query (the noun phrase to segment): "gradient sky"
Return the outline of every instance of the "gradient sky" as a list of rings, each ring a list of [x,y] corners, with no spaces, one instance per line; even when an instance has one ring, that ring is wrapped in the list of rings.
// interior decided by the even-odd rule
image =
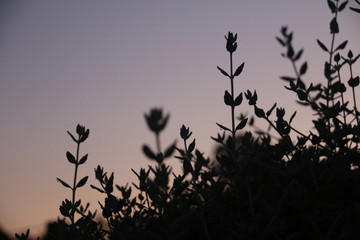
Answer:
[[[245,60],[244,72],[235,82],[236,92],[257,89],[260,107],[267,109],[275,102],[287,109],[294,109],[294,95],[283,88],[285,83],[278,79],[280,75],[293,74],[290,63],[279,55],[283,50],[275,40],[282,25],[288,25],[294,32],[294,44],[296,49],[305,48],[302,60],[308,60],[309,69],[304,81],[309,82],[323,82],[323,63],[328,57],[316,44],[317,38],[329,46],[330,40],[329,22],[332,17],[325,0],[254,0],[222,1],[218,0],[198,1],[191,0],[173,1],[99,0],[29,1],[5,0],[0,2],[0,195],[0,226],[12,233],[23,231],[30,227],[34,233],[41,232],[46,221],[56,219],[59,214],[58,208],[63,198],[70,198],[70,191],[56,182],[56,176],[71,183],[73,168],[66,160],[65,151],[75,152],[75,145],[67,134],[67,130],[74,132],[78,122],[90,129],[90,138],[82,145],[81,154],[89,153],[89,158],[85,165],[80,167],[79,176],[90,175],[87,185],[79,190],[78,196],[91,203],[91,209],[96,209],[98,200],[103,201],[103,196],[90,188],[89,184],[96,184],[93,170],[99,163],[109,172],[115,172],[115,182],[121,185],[135,180],[130,168],[137,170],[149,163],[140,150],[145,142],[154,148],[154,137],[147,129],[143,115],[152,107],[161,107],[172,115],[162,139],[162,145],[166,145],[179,138],[179,129],[183,123],[190,127],[197,142],[197,147],[210,157],[215,143],[209,138],[221,131],[214,122],[230,125],[230,111],[223,103],[224,90],[229,88],[229,81],[218,72],[216,65],[228,70],[228,55],[225,50],[225,35],[229,30],[238,33],[238,50],[235,56],[235,64],[239,65]],[[360,50],[360,15],[346,9],[339,17],[341,35],[336,40],[337,44],[349,38],[348,46],[357,54]],[[300,111],[293,124],[300,129],[304,129],[311,124],[311,116]],[[245,101],[236,112],[252,112]],[[175,165],[176,160],[172,159],[167,162]]]

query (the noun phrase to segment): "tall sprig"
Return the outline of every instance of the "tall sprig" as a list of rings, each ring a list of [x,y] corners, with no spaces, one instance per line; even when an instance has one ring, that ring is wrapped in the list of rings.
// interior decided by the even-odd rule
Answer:
[[[71,201],[67,199],[63,201],[60,207],[60,211],[63,216],[70,218],[72,226],[75,224],[75,213],[80,205],[81,204],[81,200],[76,201],[76,190],[86,184],[88,176],[83,177],[78,183],[77,181],[78,169],[79,165],[81,165],[85,163],[88,157],[88,154],[84,155],[83,157],[79,158],[80,148],[80,144],[84,142],[88,138],[89,134],[89,129],[86,129],[85,127],[78,124],[76,128],[77,138],[72,134],[68,131],[68,133],[72,139],[77,145],[76,156],[69,152],[66,152],[67,159],[70,163],[75,165],[74,175],[73,182],[73,186],[71,186],[60,178],[56,178],[63,186],[72,190],[72,199]],[[77,211],[80,212],[82,211]]]
[[[156,154],[148,145],[144,144],[142,148],[144,154],[151,160],[155,160],[159,165],[167,158],[171,157],[175,149],[176,143],[177,142],[175,142],[168,147],[167,148],[164,153],[163,153],[161,149],[160,138],[160,134],[165,128],[167,124],[170,114],[166,114],[164,117],[163,110],[159,108],[151,108],[149,114],[144,114],[147,125],[151,131],[155,134],[156,146],[157,152],[156,150]]]
[[[243,96],[241,92],[237,97],[235,97],[234,88],[234,78],[238,76],[242,73],[244,66],[244,62],[238,67],[234,73],[233,70],[233,54],[237,48],[237,34],[234,35],[232,32],[228,32],[228,36],[225,36],[226,42],[226,49],[229,53],[230,63],[230,74],[218,66],[218,70],[225,76],[230,79],[230,94],[226,89],[224,95],[224,100],[225,104],[231,108],[231,122],[232,124],[231,129],[221,124],[217,123],[220,128],[231,133],[231,137],[230,141],[232,145],[230,150],[232,151],[233,156],[236,156],[236,141],[235,139],[236,131],[241,129],[245,127],[248,118],[242,120],[235,128],[235,108],[242,104]],[[213,140],[217,141],[216,139]]]
[[[329,54],[329,60],[325,62],[324,69],[324,74],[327,80],[327,87],[324,88],[324,92],[326,101],[326,108],[329,109],[330,107],[330,100],[332,103],[334,106],[334,94],[332,90],[333,80],[337,78],[335,75],[337,71],[333,66],[333,59],[336,52],[345,48],[347,44],[347,40],[342,43],[337,47],[335,49],[335,37],[339,32],[338,13],[345,9],[348,2],[349,1],[345,1],[341,3],[337,0],[331,1],[333,0],[327,0],[328,5],[330,10],[333,15],[333,17],[329,24],[330,28],[331,40],[331,44],[329,48],[317,38],[317,42],[322,49]],[[327,125],[330,129],[330,119],[327,115]]]

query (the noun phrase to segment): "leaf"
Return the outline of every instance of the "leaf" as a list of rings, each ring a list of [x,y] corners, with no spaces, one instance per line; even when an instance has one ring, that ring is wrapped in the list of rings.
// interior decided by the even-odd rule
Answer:
[[[229,106],[233,106],[234,102],[233,103],[233,99],[229,92],[226,90],[224,96],[224,100],[225,104]]]
[[[227,131],[231,132],[232,131],[228,128],[218,123],[216,123],[220,128],[226,131]]]
[[[302,75],[306,73],[307,67],[307,62],[304,62],[300,69],[300,75]]]
[[[344,84],[340,81],[337,81],[330,86],[330,87],[332,91],[334,94],[339,93],[344,93],[346,90],[346,88]]]
[[[254,105],[255,111],[255,115],[260,118],[265,118],[265,113],[263,109],[256,107],[256,105]]]
[[[72,134],[68,131],[66,132],[70,135],[74,142],[78,142]]]
[[[79,142],[83,142],[88,138],[89,134],[89,129],[87,129],[83,135],[81,137],[79,141]]]
[[[76,164],[77,163],[75,158],[71,153],[67,151],[66,154],[66,156],[69,162],[73,164]]]
[[[335,17],[331,20],[330,25],[330,30],[331,34],[334,34],[339,33],[339,28],[338,23],[336,17]]]
[[[193,172],[193,168],[189,160],[185,159],[183,162],[183,167],[184,175],[188,175],[186,174],[191,173]]]
[[[224,75],[228,77],[230,77],[228,73],[219,67],[217,65],[218,70]]]
[[[222,135],[221,136],[218,132],[216,139],[215,137],[212,137],[210,138],[217,142],[221,144],[223,144],[225,136],[225,135],[224,131]]]
[[[186,160],[186,157],[174,156],[176,158],[182,160]]]
[[[313,83],[311,83],[309,87],[306,91],[306,94],[309,94],[310,92],[310,91],[314,90]]]
[[[88,155],[88,154],[84,155],[79,161],[79,165],[82,164],[83,164],[87,161]]]
[[[327,0],[328,5],[332,13],[335,13],[336,11],[336,7],[335,3],[330,0]]]
[[[353,88],[358,86],[359,84],[359,76],[358,76],[354,78],[350,78],[350,80],[348,80],[348,82],[349,86]]]
[[[114,174],[112,173],[106,184],[105,189],[106,193],[112,193],[113,191],[113,186]]]
[[[300,89],[299,88],[296,92],[298,96],[299,100],[304,101],[308,100],[307,99],[307,93]]]
[[[343,2],[339,7],[338,10],[339,12],[343,10],[346,6],[348,2],[349,1],[347,1]]]
[[[358,54],[351,62],[351,64],[354,64],[360,56],[360,54]]]
[[[65,187],[72,189],[72,187],[69,187],[71,186],[59,178],[57,178],[58,183],[59,182]]]
[[[295,111],[290,118],[289,123],[290,125],[297,112]]]
[[[252,95],[251,91],[249,90],[248,89],[246,93],[245,91],[245,97],[248,99],[250,99]]]
[[[339,50],[343,50],[346,46],[348,42],[348,40],[345,41],[338,46],[335,50],[335,51]]]
[[[281,45],[285,47],[286,46],[283,40],[278,37],[276,37],[276,39]]]
[[[301,51],[300,49],[294,57],[293,61],[295,61],[299,60],[302,55],[303,51],[303,49],[301,49]]]
[[[252,126],[254,125],[254,121],[255,121],[253,116],[251,116],[250,120],[249,125]]]
[[[288,82],[290,83],[290,90],[296,90],[298,88],[297,84],[293,83],[295,82],[293,81]]]
[[[297,79],[295,78],[286,76],[282,76],[279,78],[285,81],[294,81]]]
[[[95,189],[101,193],[105,193],[103,190],[93,185],[90,185],[91,188]]]
[[[327,62],[325,62],[324,67],[324,74],[327,79],[330,79],[331,77],[331,67],[329,63]]]
[[[277,104],[276,102],[271,108],[268,112],[267,110],[266,116],[269,117],[276,106]]]
[[[292,58],[294,55],[294,51],[292,46],[290,46],[292,45],[288,46],[287,56],[289,59],[293,59]]]
[[[236,70],[234,74],[234,76],[236,76],[240,75],[243,70],[244,66],[245,63],[243,62]]]
[[[84,186],[86,184],[88,177],[89,176],[86,176],[83,178],[77,183],[76,188],[78,188]]]
[[[359,13],[360,13],[360,9],[358,8],[356,8],[350,7],[351,10],[356,12]]]
[[[234,106],[238,106],[241,105],[243,98],[242,93],[241,92],[237,98],[236,96],[236,99],[234,101]]]
[[[195,148],[195,138],[190,144],[188,148],[188,153],[191,153]]]
[[[175,150],[176,148],[176,142],[173,143],[173,144],[166,149],[164,154],[164,158],[167,158],[171,156]]]
[[[320,47],[326,52],[329,52],[328,48],[319,40],[317,38],[317,42]]]
[[[240,130],[244,128],[245,127],[248,120],[248,118],[243,119],[238,125],[237,124],[236,130]]]
[[[156,156],[153,152],[147,145],[143,145],[143,148],[142,149],[144,154],[150,159],[151,159],[155,160],[156,158]]]

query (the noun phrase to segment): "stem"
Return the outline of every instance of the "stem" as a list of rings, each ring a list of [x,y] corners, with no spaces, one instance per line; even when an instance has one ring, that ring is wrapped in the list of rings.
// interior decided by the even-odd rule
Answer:
[[[210,239],[209,231],[204,217],[204,211],[202,202],[199,196],[199,190],[195,180],[194,174],[192,171],[192,177],[191,182],[193,186],[194,189],[192,190],[195,192],[196,200],[198,204],[199,209],[201,214],[201,222],[205,232],[205,239],[208,240]],[[184,138],[184,144],[186,157],[189,162],[191,162],[191,156],[188,151],[186,140]]]
[[[72,199],[73,209],[71,219],[72,226],[74,224],[74,220],[75,208],[74,209],[75,202],[76,188],[77,176],[78,166],[79,155],[80,143],[78,140],[77,144],[76,159],[76,160],[74,176],[74,179],[72,191]],[[79,135],[79,139],[80,141],[80,137]]]
[[[232,132],[233,144],[234,158],[235,156],[235,151],[236,147],[235,138],[235,118],[234,114],[235,106],[231,106],[231,110],[232,126]],[[234,100],[234,87],[233,78],[234,80],[233,71],[233,64],[232,53],[230,53],[230,69],[231,91],[231,95],[233,102]]]
[[[291,58],[293,68],[297,78],[298,80],[299,78],[300,77],[296,67],[295,63]]]
[[[291,130],[295,131],[297,133],[308,140],[312,141],[311,140],[310,137],[305,135],[296,129],[290,126]],[[317,146],[325,150],[327,150],[331,152],[332,152],[332,150],[324,146],[319,143],[318,142]]]
[[[334,51],[333,50],[334,46],[335,36],[336,33],[333,33],[332,36],[331,48],[329,54],[330,54],[329,59],[329,63],[331,67],[331,65]],[[335,12],[335,18],[337,21],[337,16],[338,12],[336,10]],[[336,1],[336,8],[338,8],[338,1]]]
[[[146,200],[148,208],[149,209],[151,209],[148,197],[148,193],[146,192],[145,191]]]
[[[156,138],[157,152],[158,153],[160,153],[161,152],[160,141],[159,133],[157,133],[155,134]]]
[[[268,117],[263,118],[268,122],[273,129],[275,129],[275,130],[280,136],[282,139],[284,137],[280,132],[276,126],[272,123]]]
[[[346,126],[346,116],[345,107],[343,110],[343,115],[344,123]],[[342,83],[341,80],[340,72],[339,65],[337,69],[338,74],[339,82]],[[345,106],[345,103],[343,94],[341,91],[341,96],[342,106]]]
[[[346,117],[345,107],[344,108],[342,112],[343,116],[343,123],[346,127],[347,124]],[[337,70],[339,81],[342,85],[340,71],[340,67],[338,63],[337,65]],[[342,106],[345,106],[345,104],[344,95],[342,91],[341,94],[341,100]],[[346,146],[349,147],[349,143],[347,141]],[[345,137],[346,141],[348,138],[346,135]]]
[[[352,87],[353,98],[354,104],[355,116],[357,123],[357,125],[359,125],[358,110],[357,111],[356,100],[355,89],[356,88]]]
[[[355,116],[357,123],[358,126],[359,124],[359,119],[357,107],[356,102],[355,87],[352,87],[352,91],[354,106]],[[350,69],[350,76],[352,80],[353,78],[352,65],[350,61],[349,67]]]
[[[186,140],[184,138],[184,144],[186,157],[188,158],[188,153]]]
[[[329,60],[330,70],[331,72],[332,61],[334,50],[333,52],[334,47],[335,35],[337,33],[332,33],[332,37],[331,46],[329,54]],[[327,108],[329,108],[329,97],[333,94],[331,93],[330,92],[330,86],[331,76],[330,76],[327,82],[327,90],[326,103]],[[330,120],[327,116],[327,123],[329,130],[330,128]],[[335,12],[335,18],[337,21],[337,9]],[[336,1],[336,10],[338,7],[338,1]]]

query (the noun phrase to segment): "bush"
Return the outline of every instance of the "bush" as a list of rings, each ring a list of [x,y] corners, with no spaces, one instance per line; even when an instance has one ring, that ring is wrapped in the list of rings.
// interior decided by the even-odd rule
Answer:
[[[360,190],[358,186],[360,179],[360,155],[359,148],[360,136],[359,113],[356,100],[356,89],[359,84],[359,77],[354,73],[356,63],[360,56],[349,51],[344,53],[348,40],[336,45],[335,38],[339,32],[337,16],[347,5],[348,1],[328,0],[329,9],[334,15],[330,23],[332,46],[327,46],[320,40],[316,40],[319,46],[330,58],[324,64],[325,83],[307,84],[303,79],[308,66],[306,61],[299,64],[304,50],[296,50],[292,43],[293,33],[286,27],[282,27],[277,40],[284,49],[283,57],[290,61],[294,68],[294,76],[281,76],[288,84],[285,89],[296,93],[297,103],[309,108],[315,114],[314,129],[305,133],[300,132],[291,124],[297,113],[288,116],[283,108],[277,107],[276,102],[267,112],[257,104],[257,92],[248,90],[243,93],[235,94],[234,81],[242,72],[245,64],[234,67],[233,58],[237,48],[237,35],[229,32],[226,37],[226,49],[229,53],[230,73],[218,66],[220,73],[230,80],[230,90],[224,92],[224,104],[230,108],[231,126],[217,125],[224,131],[213,138],[218,144],[216,162],[212,162],[198,150],[189,128],[183,125],[180,129],[181,147],[172,142],[163,152],[160,137],[170,117],[160,109],[154,108],[144,117],[149,128],[154,134],[157,148],[155,152],[146,144],[142,149],[146,157],[156,165],[138,170],[132,170],[138,179],[136,184],[121,186],[114,183],[114,173],[108,174],[100,165],[94,170],[98,184],[89,186],[105,195],[103,201],[99,203],[104,222],[96,220],[96,214],[88,210],[89,206],[76,199],[76,191],[87,183],[88,176],[83,177],[78,181],[77,168],[86,162],[87,156],[79,157],[79,146],[88,138],[90,131],[80,124],[76,128],[76,137],[68,131],[69,135],[77,145],[77,154],[66,152],[67,160],[75,166],[73,184],[69,184],[57,177],[57,181],[72,191],[72,199],[63,201],[59,209],[63,218],[50,224],[44,239],[316,239],[353,239],[360,236]],[[254,126],[253,116],[249,119],[242,115],[235,117],[237,108],[245,99],[254,109],[254,115],[260,120],[265,120],[278,136],[272,137],[267,130],[256,134],[249,131],[243,132],[246,126]],[[181,173],[174,173],[165,160],[173,157],[174,151],[183,167]],[[347,82],[343,79],[344,71],[349,71],[350,78]],[[15,235],[19,239],[28,239],[28,234]],[[360,10],[352,7],[356,13]]]

